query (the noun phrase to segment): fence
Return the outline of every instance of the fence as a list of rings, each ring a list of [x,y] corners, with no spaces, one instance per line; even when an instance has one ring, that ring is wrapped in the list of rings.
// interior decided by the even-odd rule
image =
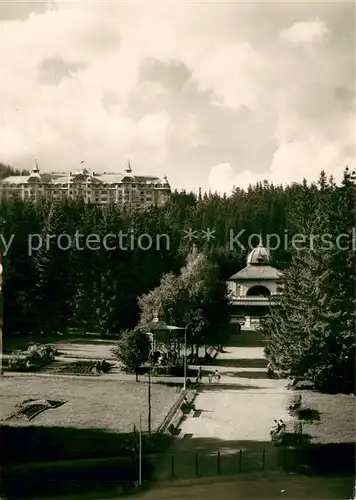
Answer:
[[[284,447],[270,447],[254,451],[241,449],[232,451],[223,450],[212,453],[197,453],[184,451],[169,455],[151,455],[146,457],[153,467],[153,479],[157,481],[180,479],[186,479],[196,477],[211,477],[219,475],[231,475],[269,470],[276,470],[280,468],[294,468],[298,462],[298,457],[295,449]]]
[[[213,452],[206,451],[199,453],[194,450],[180,449],[174,454],[144,454],[142,461],[142,477],[144,481],[164,481],[218,476],[222,475],[237,476],[252,473],[277,473],[283,471],[301,471],[305,466],[307,457],[304,452],[308,450],[313,453],[309,457],[309,472],[314,464],[320,466],[323,461],[329,466],[340,465],[339,470],[328,470],[327,474],[350,474],[353,478],[355,449],[353,443],[345,443],[341,445],[320,446],[309,448],[285,446],[261,445],[246,449],[233,449],[221,448]],[[1,485],[8,498],[17,499],[38,499],[42,495],[65,494],[76,491],[90,492],[122,488],[131,488],[139,483],[138,455],[125,457],[97,458],[36,463],[27,463],[2,467]],[[175,446],[179,446],[178,439]],[[2,492],[0,486],[0,497]]]

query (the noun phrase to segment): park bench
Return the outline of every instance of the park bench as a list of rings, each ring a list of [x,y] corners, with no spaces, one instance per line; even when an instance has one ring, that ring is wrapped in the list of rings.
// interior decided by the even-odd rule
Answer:
[[[168,427],[168,431],[173,435],[177,435],[179,432],[179,427],[182,421],[186,416],[195,411],[194,401],[197,392],[194,390],[192,391],[187,391],[185,397],[185,401],[183,400],[180,406],[175,415],[171,421]]]
[[[191,404],[194,400],[196,396],[196,391],[190,391],[186,394],[186,398],[189,404]]]
[[[195,390],[193,391],[188,391],[186,394],[185,398],[182,402],[180,409],[185,416],[186,416],[195,411],[194,399],[195,399],[197,391]]]
[[[184,416],[184,415],[180,409],[179,409],[174,417],[168,427],[168,431],[173,435],[177,435],[179,432],[179,426]]]

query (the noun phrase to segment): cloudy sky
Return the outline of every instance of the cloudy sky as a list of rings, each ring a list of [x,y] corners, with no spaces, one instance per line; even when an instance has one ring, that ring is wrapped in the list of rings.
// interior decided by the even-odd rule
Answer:
[[[337,177],[347,163],[354,167],[355,147],[355,22],[353,2],[215,2],[172,1],[122,2],[118,0],[40,1],[1,0],[0,5],[0,161],[21,168],[30,168],[36,156],[43,171],[72,171],[78,169],[82,160],[94,171],[123,171],[128,157],[135,173],[167,175],[173,187],[197,190],[200,185],[205,190],[229,191],[233,185],[245,187],[251,182],[267,178],[276,182],[289,182],[316,178],[322,168]]]

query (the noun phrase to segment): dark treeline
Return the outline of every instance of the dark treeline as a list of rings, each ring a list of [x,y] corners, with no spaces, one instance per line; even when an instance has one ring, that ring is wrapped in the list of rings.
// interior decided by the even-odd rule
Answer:
[[[0,180],[5,178],[9,176],[29,175],[31,173],[27,170],[22,170],[14,169],[13,167],[0,163]]]
[[[154,207],[144,210],[136,210],[90,205],[80,202],[54,202],[47,200],[32,204],[14,200],[0,207],[0,219],[5,242],[13,238],[10,250],[4,258],[4,334],[41,330],[62,331],[77,324],[87,331],[98,330],[99,322],[105,321],[113,332],[135,326],[139,318],[138,297],[159,285],[161,276],[169,271],[178,272],[183,267],[192,244],[184,233],[191,228],[199,237],[193,240],[200,250],[205,250],[209,257],[220,266],[222,277],[225,279],[245,265],[249,235],[255,233],[278,233],[282,238],[286,229],[292,233],[296,225],[295,217],[301,196],[312,197],[313,191],[318,189],[296,184],[287,188],[259,184],[245,192],[239,190],[230,198],[215,194],[207,195],[200,201],[192,194],[174,192],[170,204],[163,208]],[[101,240],[100,250],[79,249],[60,250],[54,237],[46,246],[46,237],[67,233],[73,238],[76,231],[84,237],[94,233]],[[120,230],[130,236],[122,241],[129,249],[108,251],[102,245],[103,237],[110,233],[118,234]],[[152,247],[149,251],[138,248],[137,236],[147,232],[153,239]],[[274,253],[277,265],[284,267],[290,260],[289,253],[282,248]],[[237,242],[230,249],[230,230],[236,235],[245,230],[239,241],[247,247],[244,251]],[[201,231],[209,228],[215,231],[210,243],[203,239]],[[42,240],[41,248],[29,252],[30,235],[41,235],[32,238],[34,248]],[[169,235],[169,246],[163,236],[160,241],[161,248],[157,249],[155,237],[164,234]],[[108,245],[113,245],[115,241],[108,239]],[[65,247],[65,237],[60,243]],[[252,244],[259,242],[257,236]],[[131,249],[131,237],[134,242]],[[148,240],[142,240],[143,246]]]
[[[4,241],[8,242],[13,234],[11,247],[5,256],[3,241],[4,289],[4,335],[16,332],[65,332],[68,327],[105,333],[115,333],[135,327],[140,318],[138,299],[159,285],[163,275],[172,271],[176,273],[184,266],[192,244],[185,236],[189,228],[197,232],[196,245],[211,261],[219,266],[221,276],[224,280],[244,266],[249,248],[248,238],[252,234],[278,234],[283,244],[272,252],[275,266],[285,269],[296,265],[294,252],[284,243],[286,235],[290,238],[297,233],[309,234],[324,228],[336,236],[338,232],[350,232],[354,223],[353,201],[355,180],[346,168],[343,185],[338,186],[322,172],[318,183],[309,185],[305,182],[284,187],[263,182],[249,188],[245,191],[237,188],[231,197],[207,194],[200,199],[190,193],[173,193],[171,202],[166,207],[134,210],[110,206],[101,207],[78,202],[54,202],[46,199],[34,204],[14,200],[0,206],[0,220]],[[121,231],[130,236],[122,241],[127,249],[106,250],[103,246],[103,237],[111,233],[117,235]],[[67,250],[59,249],[55,236],[46,245],[46,240],[50,235],[68,234],[72,239],[72,246]],[[143,250],[138,247],[137,238],[146,232],[153,240],[151,249]],[[84,242],[84,237],[94,233],[100,241],[97,250],[91,250]],[[328,265],[342,267],[347,251],[335,258],[331,256]],[[214,230],[214,238],[207,242],[202,236],[202,230]],[[33,246],[38,248],[29,253],[29,237],[32,233],[39,236],[33,237]],[[244,249],[230,239],[244,229],[239,239]],[[169,246],[165,237],[160,238],[160,249],[156,243],[156,234],[169,236]],[[76,232],[82,236],[79,240],[82,249],[77,248],[74,238]],[[108,245],[118,245],[118,240],[108,238]],[[64,247],[68,244],[64,236],[60,243]],[[352,287],[347,286],[347,293],[352,296]],[[252,242],[254,247],[258,242],[257,235]],[[147,245],[147,238],[142,238],[142,245]],[[305,289],[305,298],[311,292]]]

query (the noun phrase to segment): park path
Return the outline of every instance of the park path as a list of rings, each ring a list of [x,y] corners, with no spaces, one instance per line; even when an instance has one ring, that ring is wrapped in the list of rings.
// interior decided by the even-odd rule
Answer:
[[[217,367],[221,375],[220,383],[206,384],[198,395],[195,402],[196,412],[200,411],[198,419],[193,415],[184,422],[181,427],[181,435],[189,434],[197,438],[210,438],[224,440],[239,440],[268,441],[270,427],[274,418],[286,420],[290,418],[286,409],[288,394],[285,380],[275,380],[267,378],[263,348],[255,347],[227,347],[226,352],[219,355]]]
[[[241,338],[241,346],[237,335],[233,340],[233,345],[225,348],[224,352],[218,355],[213,367],[203,367],[203,382],[195,400],[195,408],[181,424],[179,434],[168,453],[175,456],[156,469],[156,479],[165,480],[171,477],[173,467],[175,476],[184,479],[196,475],[196,454],[199,453],[199,475],[215,475],[219,467],[230,473],[238,472],[239,464],[239,454],[242,449],[243,459],[242,468],[257,469],[261,467],[262,453],[265,448],[266,466],[274,468],[276,461],[275,453],[270,441],[269,431],[274,419],[282,419],[287,423],[291,419],[286,409],[290,395],[287,389],[285,380],[272,380],[267,377],[266,367],[267,363],[264,357],[262,345],[248,346],[248,332],[244,332]],[[219,369],[221,376],[220,383],[216,382],[209,384],[207,373]],[[218,467],[218,451],[221,458]],[[170,462],[174,460],[174,465]]]

